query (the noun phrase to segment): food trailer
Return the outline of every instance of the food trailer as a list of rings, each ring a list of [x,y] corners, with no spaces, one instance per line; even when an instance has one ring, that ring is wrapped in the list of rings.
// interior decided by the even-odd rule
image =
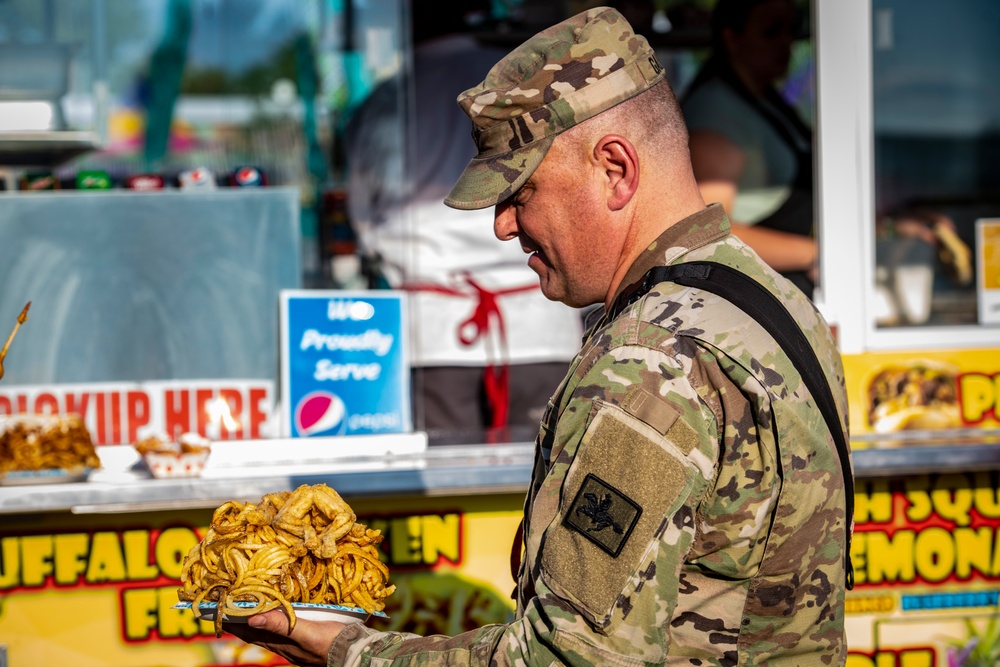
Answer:
[[[183,559],[204,534],[217,507],[231,500],[255,503],[268,494],[323,482],[339,492],[365,525],[383,532],[380,556],[397,588],[375,626],[423,633],[453,633],[512,618],[510,553],[533,460],[531,433],[427,434],[418,412],[363,422],[387,428],[334,435],[317,426],[338,423],[338,403],[307,388],[317,408],[308,419],[295,411],[288,370],[305,347],[289,342],[288,300],[310,295],[327,300],[347,322],[367,290],[385,292],[363,275],[344,201],[352,196],[336,157],[342,120],[410,58],[406,7],[395,0],[272,4],[271,25],[252,35],[271,62],[243,62],[239,49],[206,49],[227,42],[212,26],[242,24],[236,3],[157,2],[146,24],[106,0],[75,4],[8,2],[5,34],[43,35],[53,49],[30,48],[31,63],[58,85],[36,90],[0,75],[0,104],[41,103],[59,111],[38,127],[0,128],[5,192],[0,193],[0,331],[6,333],[28,300],[33,304],[9,351],[0,385],[0,415],[81,413],[100,459],[99,468],[3,476],[0,487],[0,667],[40,664],[209,667],[284,664],[273,655],[214,632],[212,624],[175,607]],[[999,10],[988,0],[936,4],[926,0],[818,0],[801,4],[811,18],[803,63],[815,66],[814,120],[821,272],[817,305],[834,327],[844,359],[856,480],[854,562],[857,583],[845,601],[851,667],[945,667],[996,664],[995,628],[1000,602],[1000,321],[998,310],[1000,190],[992,164],[996,155],[995,39],[989,33]],[[674,27],[651,37],[679,88],[705,44],[704,1],[654,4]],[[143,123],[154,125],[157,94],[127,54],[142,52],[165,73],[177,48],[188,48],[196,65],[179,86],[160,155],[145,154]],[[155,468],[135,445],[161,431],[168,440],[189,432],[211,441],[211,453],[194,470]],[[903,205],[947,216],[960,243],[917,246],[893,232],[893,212]],[[582,3],[503,2],[492,18],[518,28],[517,17],[552,23],[582,8]],[[83,172],[107,174],[114,189],[82,191]],[[230,61],[261,78],[218,81]],[[170,13],[188,3],[194,28]],[[318,91],[296,76],[313,66]],[[252,165],[259,173],[239,186],[238,171]],[[0,42],[2,58],[16,50]]]
[[[996,545],[997,454],[1000,339],[991,293],[996,287],[997,187],[993,177],[977,178],[989,167],[965,148],[987,151],[996,146],[994,110],[988,102],[992,85],[975,74],[997,55],[978,46],[977,32],[997,8],[977,1],[950,5],[859,0],[845,3],[816,3],[819,174],[824,309],[836,324],[845,366],[857,479],[853,557],[858,583],[846,600],[850,665],[983,665],[996,663],[997,580]],[[971,254],[973,270],[963,278],[945,275],[940,258],[922,248],[907,249],[897,233],[877,227],[896,200],[949,215]]]

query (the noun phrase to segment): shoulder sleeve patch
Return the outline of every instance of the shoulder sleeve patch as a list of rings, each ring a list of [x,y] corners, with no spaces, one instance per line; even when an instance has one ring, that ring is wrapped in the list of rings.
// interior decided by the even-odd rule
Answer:
[[[559,513],[545,532],[541,556],[542,576],[552,591],[574,603],[595,628],[607,627],[611,624],[616,602],[642,564],[644,556],[655,540],[660,539],[668,521],[678,510],[701,475],[669,440],[647,424],[616,406],[606,405],[596,413],[585,434],[563,485]]]

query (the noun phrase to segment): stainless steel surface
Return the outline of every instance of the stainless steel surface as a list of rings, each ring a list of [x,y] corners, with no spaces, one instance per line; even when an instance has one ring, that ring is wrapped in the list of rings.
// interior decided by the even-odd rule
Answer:
[[[893,448],[883,447],[854,451],[853,456],[856,478],[896,477],[920,474],[968,473],[987,470],[1000,470],[1000,444],[978,444],[976,445],[949,445],[909,446]]]
[[[447,495],[521,493],[527,488],[533,460],[533,445],[529,443],[502,445],[432,447],[420,454],[371,457],[355,456],[322,466],[310,465],[288,474],[269,473],[268,468],[248,466],[241,474],[228,474],[223,478],[150,479],[131,479],[120,481],[91,481],[74,484],[0,488],[0,514],[22,514],[36,512],[113,513],[202,508],[213,508],[230,499],[256,500],[265,494],[281,490],[292,490],[303,484],[328,483],[346,498],[427,495]]]
[[[866,434],[852,438],[853,456],[856,477],[863,478],[917,474],[956,473],[1000,469],[1000,430],[966,428],[950,430],[901,432],[892,434]]]
[[[354,456],[332,464],[310,466],[291,474],[269,474],[268,468],[248,466],[245,471],[222,478],[144,479],[119,482],[93,481],[72,484],[0,489],[0,515],[42,512],[109,513],[201,508],[213,508],[230,499],[255,500],[267,493],[293,489],[302,484],[328,483],[348,498],[430,495],[472,495],[525,492],[533,463],[533,445],[527,442],[501,445],[439,446],[418,454],[374,457]],[[854,452],[855,475],[858,479],[930,473],[968,473],[984,470],[1000,470],[1000,444],[974,444],[862,449]]]
[[[880,447],[891,447],[939,445],[1000,444],[1000,429],[970,428],[904,431],[892,433],[869,433],[852,435],[851,439],[852,443],[868,443]]]

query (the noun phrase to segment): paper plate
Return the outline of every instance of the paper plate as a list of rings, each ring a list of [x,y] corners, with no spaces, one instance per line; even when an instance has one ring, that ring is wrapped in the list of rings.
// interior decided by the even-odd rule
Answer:
[[[71,483],[86,481],[93,468],[77,468],[75,469],[48,469],[29,471],[9,471],[5,473],[0,473],[0,486],[14,486]]]
[[[298,619],[322,621],[336,621],[344,623],[364,623],[371,615],[387,618],[386,614],[379,612],[370,613],[361,608],[337,605],[306,603],[292,603],[292,607]],[[202,602],[197,612],[198,619],[215,621],[217,602]],[[223,615],[223,622],[245,623],[250,616],[235,616]],[[174,605],[174,609],[192,609],[192,603],[184,601]],[[256,602],[234,602],[235,607],[250,608],[256,606]]]

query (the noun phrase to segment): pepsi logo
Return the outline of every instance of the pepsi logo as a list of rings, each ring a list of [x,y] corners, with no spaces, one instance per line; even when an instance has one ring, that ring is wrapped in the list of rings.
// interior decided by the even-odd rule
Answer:
[[[263,180],[260,172],[256,168],[248,167],[244,167],[237,170],[235,176],[236,184],[240,186],[261,185]]]
[[[314,435],[324,433],[330,435],[341,435],[346,429],[346,407],[342,400],[335,394],[324,391],[315,391],[304,396],[298,403],[294,412],[295,427],[298,434],[302,436]]]
[[[203,167],[199,167],[189,171],[183,172],[179,175],[179,181],[182,188],[200,188],[213,189],[216,185],[215,178],[211,171]]]

